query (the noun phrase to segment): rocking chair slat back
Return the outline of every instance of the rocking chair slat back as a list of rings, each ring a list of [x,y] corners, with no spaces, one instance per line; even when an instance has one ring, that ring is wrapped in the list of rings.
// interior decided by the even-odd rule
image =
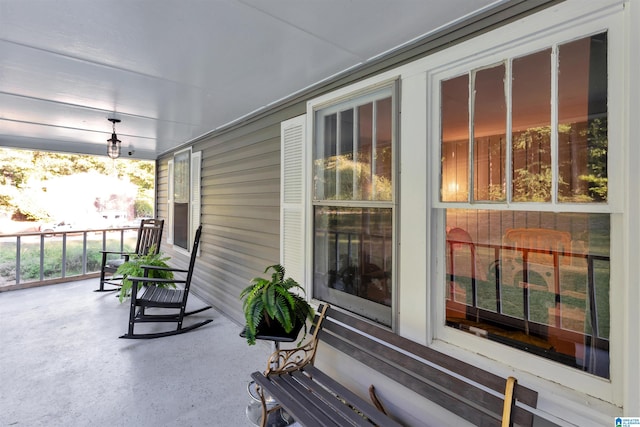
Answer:
[[[102,251],[102,258],[100,280],[100,285],[96,292],[105,292],[117,290],[121,285],[122,277],[118,277],[114,275],[120,265],[129,260],[129,257],[133,255],[147,255],[152,247],[158,253],[161,245],[164,220],[158,219],[145,219],[141,221],[138,233],[135,250],[134,252]],[[104,284],[116,286],[116,288],[105,289]],[[118,258],[109,258],[114,256],[115,254]]]
[[[164,220],[156,219],[146,219],[141,222],[135,253],[139,255],[147,255],[154,245],[156,253],[159,251],[162,238]]]

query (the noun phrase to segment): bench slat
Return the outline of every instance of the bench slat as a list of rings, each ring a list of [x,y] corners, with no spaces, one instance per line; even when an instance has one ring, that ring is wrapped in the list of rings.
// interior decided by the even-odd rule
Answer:
[[[340,426],[344,425],[344,418],[327,406],[326,402],[320,399],[309,389],[295,379],[289,374],[282,374],[268,377],[271,382],[279,386],[288,393],[298,402],[304,407],[306,412],[312,414],[324,426]]]
[[[381,363],[379,367],[384,372],[391,370],[391,378],[395,378],[395,371],[391,368],[396,367],[408,372],[413,376],[417,376],[432,384],[434,388],[445,392],[449,390],[480,407],[489,409],[493,413],[497,414],[502,412],[503,406],[503,400],[475,387],[470,387],[468,383],[460,379],[447,374],[441,370],[417,360],[385,345],[374,341],[367,337],[334,323],[328,321],[323,330],[325,334],[329,331],[334,333],[351,346],[357,347],[385,363]],[[326,335],[321,338],[326,341]]]
[[[292,390],[285,391],[282,386],[272,381],[259,372],[254,372],[251,376],[259,385],[269,392],[270,395],[277,400],[279,404],[299,422],[306,427],[325,427],[336,426],[336,424],[330,421],[324,414],[310,411],[303,403],[296,399],[296,396],[292,395]]]
[[[365,425],[371,427],[371,424],[366,421],[366,419],[356,413],[353,409],[348,406],[334,393],[334,389],[329,386],[330,392],[321,385],[316,382],[317,378],[311,378],[301,371],[291,372],[291,376],[309,390],[315,397],[317,396],[326,406],[325,412],[336,412],[336,422],[340,425],[344,425],[348,422],[348,425],[357,426]],[[354,403],[347,397],[342,397],[350,403]]]
[[[326,386],[362,412],[372,421],[377,425],[381,427],[401,427],[401,425],[378,410],[374,406],[358,396],[339,383],[334,380],[324,373],[310,364],[303,369],[310,374],[315,381]]]
[[[405,338],[385,329],[362,320],[354,316],[329,306],[327,317],[338,321],[392,345],[458,374],[473,381],[483,385],[499,393],[504,393],[505,378],[477,368],[477,367]],[[536,391],[518,384],[514,392],[517,400],[531,407],[536,407],[538,395]],[[322,328],[330,328],[334,322],[327,322]]]
[[[465,419],[478,425],[495,426],[500,426],[499,421],[495,418],[477,408],[470,406],[453,395],[445,389],[432,383],[424,382],[396,367],[387,364],[368,353],[351,345],[351,344],[334,335],[327,334],[322,336],[322,341],[341,351],[372,369],[383,374],[438,405],[448,409]]]

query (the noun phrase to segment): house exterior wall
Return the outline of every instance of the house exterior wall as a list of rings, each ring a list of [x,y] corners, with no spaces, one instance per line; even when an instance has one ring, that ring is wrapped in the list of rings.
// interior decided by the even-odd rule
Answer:
[[[322,102],[385,80],[398,79],[400,83],[401,136],[398,157],[401,170],[400,191],[398,281],[395,332],[482,368],[505,376],[512,375],[541,394],[536,426],[558,425],[581,426],[614,425],[614,416],[640,416],[640,317],[638,313],[640,265],[636,259],[639,251],[640,177],[638,141],[640,137],[639,113],[640,73],[640,4],[636,1],[607,0],[589,1],[570,0],[508,24],[486,33],[486,29],[497,24],[492,22],[480,28],[476,39],[468,38],[462,45],[408,61],[406,57],[376,64],[375,70],[350,76],[309,93],[293,102],[248,121],[194,142],[193,150],[203,151],[201,219],[205,231],[193,285],[196,293],[241,324],[241,305],[237,296],[250,279],[279,259],[280,163],[280,122],[308,112],[306,101]],[[470,55],[481,47],[518,40],[524,30],[534,33],[538,27],[541,34],[577,24],[568,18],[573,11],[581,13],[582,23],[596,15],[615,26],[613,57],[617,62],[609,68],[616,71],[609,77],[616,80],[610,96],[616,102],[610,109],[621,129],[615,130],[617,148],[612,151],[613,161],[620,169],[612,173],[623,188],[612,189],[612,241],[617,243],[610,253],[616,270],[612,274],[611,309],[611,379],[601,379],[577,372],[518,350],[506,349],[444,328],[442,308],[438,308],[443,292],[436,287],[440,275],[436,261],[439,242],[438,232],[444,225],[444,216],[432,203],[429,195],[435,191],[432,169],[438,169],[438,162],[431,159],[432,148],[423,142],[430,140],[428,125],[429,110],[430,74],[435,64],[443,64],[451,57]],[[363,395],[373,382],[380,398],[392,413],[398,414],[407,425],[464,425],[463,421],[443,409],[422,400],[415,393],[373,372],[339,352],[325,346],[319,350],[317,364]],[[158,161],[158,217],[166,217],[169,154]],[[164,251],[182,263],[187,257],[166,244]],[[595,23],[593,33],[603,30]]]
[[[303,103],[285,109],[225,133],[203,138],[192,145],[192,150],[202,152],[201,179],[201,214],[200,219],[204,231],[201,244],[201,252],[196,264],[192,288],[194,293],[206,300],[240,324],[244,322],[239,297],[240,291],[247,286],[252,278],[262,274],[266,266],[279,263],[280,137],[280,121],[302,111]],[[167,195],[169,186],[168,163],[172,155],[166,155],[158,161],[158,217],[168,218]],[[186,263],[189,256],[165,243],[163,251],[178,263]]]

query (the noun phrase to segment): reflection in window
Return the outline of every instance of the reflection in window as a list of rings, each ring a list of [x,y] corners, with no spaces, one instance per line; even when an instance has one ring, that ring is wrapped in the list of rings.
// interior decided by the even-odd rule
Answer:
[[[314,195],[316,200],[371,200],[390,201],[392,197],[392,107],[391,96],[384,99],[368,102],[329,114],[322,110],[317,113],[317,120],[323,124],[317,137],[314,184]]]
[[[559,46],[558,105],[559,138],[558,145],[559,178],[558,193],[559,200],[563,202],[602,202],[607,200],[607,153],[608,149],[607,128],[607,33],[596,35]]]
[[[459,77],[448,80],[442,82],[441,96],[442,100],[441,113],[442,168],[442,184],[441,195],[442,201],[453,202],[464,202],[469,200],[468,184],[469,180],[468,174],[469,168],[468,164],[469,156],[469,78],[467,74]]]
[[[514,59],[512,65],[512,156],[513,180],[512,184],[513,200],[519,202],[550,202],[552,198],[551,131],[551,48],[541,52],[523,57]]]
[[[390,318],[377,318],[375,314],[380,311],[363,310],[357,302],[353,303],[343,297],[347,294],[387,307],[391,307],[392,239],[392,209],[324,207],[316,207],[314,219],[314,297],[336,304],[369,318],[390,325]],[[390,309],[381,310],[389,316]]]
[[[376,117],[375,124],[375,149],[373,153],[374,158],[372,174],[376,179],[372,182],[373,200],[383,200],[390,201],[392,198],[392,105],[391,98],[389,97],[384,99],[376,101],[375,106]]]
[[[506,128],[506,100],[504,92],[505,66],[501,65],[475,72],[474,87],[475,96],[474,100],[473,133],[474,142],[473,147],[473,190],[474,200],[481,201],[501,201],[506,199],[505,194]]]
[[[543,356],[605,378],[609,378],[609,277],[610,217],[608,213],[590,213],[593,204],[607,202],[607,34],[602,33],[515,58],[441,81],[441,202],[467,202],[466,209],[450,204],[446,211],[446,317],[448,325]],[[506,210],[506,202],[527,203],[527,211]],[[548,204],[559,204],[573,202],[557,210],[574,210],[566,213],[551,213]],[[474,202],[484,202],[483,209],[473,209]],[[536,203],[548,205],[534,212]]]
[[[607,164],[608,141],[607,114],[607,33],[602,33],[511,60],[499,65],[470,71],[467,75],[455,77],[441,82],[441,201],[446,202],[536,202],[550,203],[577,202],[606,202],[608,193]],[[558,123],[552,121],[552,102],[556,98]],[[557,98],[551,83],[555,76],[557,80]],[[510,165],[506,163],[508,150],[511,157]],[[557,147],[551,144],[557,136]]]
[[[447,215],[446,269],[447,277],[446,317],[448,325],[543,356],[603,377],[609,378],[609,284],[610,227],[609,214],[553,213],[449,209]]]
[[[373,139],[373,130],[372,126],[373,120],[373,103],[368,103],[357,107],[358,125],[358,143],[356,154],[356,158],[357,164],[364,165],[373,165],[372,143]],[[354,195],[354,199],[359,200],[370,200],[372,187],[372,174],[367,171],[367,173],[361,173],[357,175],[357,187]]]

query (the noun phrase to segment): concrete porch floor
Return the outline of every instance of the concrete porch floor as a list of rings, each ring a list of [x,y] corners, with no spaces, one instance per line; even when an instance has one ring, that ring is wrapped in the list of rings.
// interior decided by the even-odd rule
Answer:
[[[198,329],[179,335],[149,340],[130,340],[117,338],[127,330],[129,304],[120,304],[113,293],[95,293],[98,283],[97,278],[62,284],[0,293],[0,426],[220,426],[239,427],[252,425],[246,417],[245,410],[250,400],[246,390],[251,371],[264,370],[270,347],[265,341],[251,347],[238,335],[241,327],[212,308],[190,318],[212,318],[213,322]],[[188,307],[197,308],[204,304],[191,294]],[[187,318],[185,325],[194,320]]]

